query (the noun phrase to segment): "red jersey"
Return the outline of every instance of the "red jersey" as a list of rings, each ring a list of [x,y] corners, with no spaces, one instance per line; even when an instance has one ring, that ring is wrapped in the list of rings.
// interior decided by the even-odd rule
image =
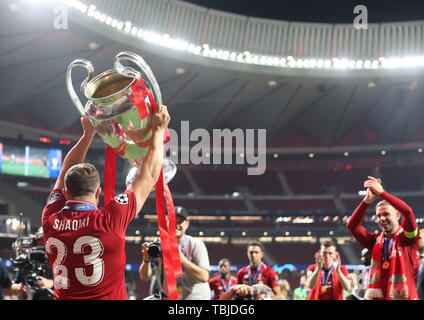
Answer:
[[[250,265],[244,267],[240,269],[237,273],[237,279],[239,284],[245,284],[252,285],[258,283],[262,283],[270,287],[270,288],[279,287],[278,279],[278,275],[273,269],[262,262],[259,267],[259,270],[251,268]],[[249,276],[250,273],[250,278]]]
[[[229,279],[222,279],[220,274],[208,280],[210,288],[214,293],[214,299],[217,300],[226,292],[232,287],[237,284],[238,284],[237,277],[236,277],[232,275],[231,274]]]
[[[416,294],[416,285],[415,287],[417,257],[418,235],[413,232],[417,227],[413,213],[410,207],[400,199],[386,192],[382,192],[379,196],[385,200],[403,215],[402,226],[405,232],[402,232],[399,236],[400,244],[403,248],[404,255],[403,257],[406,269],[405,271],[407,275],[410,290],[413,290],[413,294]],[[347,224],[347,227],[353,236],[360,244],[371,252],[372,252],[379,234],[371,233],[366,230],[361,224],[369,205],[363,201],[362,201],[350,218]],[[383,293],[385,293],[389,279],[389,269],[381,268],[382,288]],[[406,234],[410,234],[414,233],[413,237]]]
[[[330,270],[333,271],[332,269],[328,269],[322,268],[321,272],[323,272],[321,287],[319,292],[317,300],[333,300],[337,299],[334,294],[334,289],[333,272],[329,273]],[[307,269],[307,277],[308,277],[313,273],[317,266],[315,263],[314,265],[310,265]],[[342,265],[341,264],[340,269],[344,276],[348,277],[348,271],[346,267]],[[325,284],[324,283],[324,279],[325,281],[326,279]]]
[[[53,190],[50,195],[47,204],[42,213],[42,222],[46,250],[52,270],[54,283],[54,297],[58,300],[84,299],[109,300],[127,300],[127,295],[124,274],[126,262],[125,245],[125,234],[127,227],[136,214],[136,200],[134,194],[128,190],[117,196],[104,207],[98,209],[91,203],[80,201],[66,201],[64,195],[58,190]]]

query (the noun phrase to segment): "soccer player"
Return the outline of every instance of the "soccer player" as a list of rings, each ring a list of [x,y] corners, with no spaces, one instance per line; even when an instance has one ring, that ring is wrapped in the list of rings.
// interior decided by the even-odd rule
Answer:
[[[343,290],[350,291],[351,286],[351,282],[348,277],[348,272],[345,266],[341,264],[340,254],[337,252],[335,243],[329,241],[322,244],[320,250],[315,255],[315,259],[316,263],[307,268],[307,277],[305,286],[311,289],[307,298],[309,300],[343,300]]]
[[[124,275],[126,259],[125,250],[125,233],[128,226],[140,210],[158,178],[162,167],[164,150],[164,133],[170,119],[166,106],[157,107],[152,117],[153,136],[150,147],[139,174],[123,193],[117,196],[102,208],[98,208],[99,199],[101,190],[99,173],[94,166],[83,162],[96,131],[87,117],[82,117],[83,136],[65,157],[61,172],[48,199],[47,204],[42,213],[42,224],[44,232],[46,249],[53,273],[55,299],[89,299],[126,300],[127,296]]]
[[[231,275],[231,264],[228,258],[224,258],[220,260],[218,265],[220,270],[220,274],[208,280],[211,291],[213,291],[213,299],[218,300],[224,293],[229,291],[233,286],[237,284],[237,277]]]
[[[280,287],[278,281],[278,276],[274,270],[263,262],[262,260],[264,256],[264,249],[262,244],[258,242],[253,242],[248,244],[247,249],[247,253],[250,263],[249,265],[242,268],[238,271],[237,275],[237,279],[239,284],[246,284],[251,286],[257,283],[261,283],[266,285],[272,289],[273,293],[273,298],[276,299],[281,296]]]
[[[412,209],[403,201],[384,190],[379,179],[370,176],[364,183],[367,193],[348,221],[347,227],[356,240],[371,252],[371,262],[369,274],[369,283],[365,295],[365,299],[394,300],[409,300],[418,299],[415,280],[415,273],[418,237],[418,229]],[[369,233],[361,224],[369,205],[379,198],[383,199],[376,206],[376,214],[378,224],[382,230],[381,234]],[[399,225],[399,219],[402,215],[402,225]]]

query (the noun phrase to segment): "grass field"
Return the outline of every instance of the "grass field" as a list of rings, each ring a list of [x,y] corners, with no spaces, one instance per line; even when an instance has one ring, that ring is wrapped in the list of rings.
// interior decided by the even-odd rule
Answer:
[[[25,175],[25,164],[23,163],[12,163],[9,161],[4,161],[3,159],[1,172],[5,174],[21,175]],[[46,166],[33,164],[29,164],[29,169],[28,176],[41,177],[49,178],[49,168]]]

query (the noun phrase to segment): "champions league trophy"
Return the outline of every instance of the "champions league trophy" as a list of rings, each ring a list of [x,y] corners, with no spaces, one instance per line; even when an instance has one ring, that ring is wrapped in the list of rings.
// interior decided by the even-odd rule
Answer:
[[[121,52],[114,59],[114,69],[106,71],[93,78],[94,68],[90,61],[83,59],[76,59],[69,65],[66,75],[67,89],[74,105],[81,114],[89,118],[103,141],[120,156],[129,162],[133,167],[129,172],[126,179],[127,186],[135,179],[148,152],[152,135],[150,124],[154,103],[158,108],[162,103],[161,93],[156,79],[147,63],[139,56],[130,52]],[[81,85],[80,90],[88,100],[84,108],[73,88],[71,72],[74,67],[82,67],[87,69],[88,75]],[[168,159],[164,159],[164,178],[167,183],[176,175],[176,165]],[[134,63],[141,71],[121,65],[124,60]]]
[[[126,178],[127,187],[135,179],[149,150],[152,133],[151,121],[154,110],[162,104],[161,93],[157,82],[149,66],[140,56],[130,52],[121,52],[114,58],[114,69],[108,70],[93,78],[94,69],[92,64],[86,59],[76,59],[68,66],[66,78],[68,92],[76,108],[83,116],[87,116],[106,145],[104,184],[104,193],[105,203],[114,198],[114,187],[116,175],[116,153],[133,166]],[[167,184],[176,174],[176,165],[167,159],[163,160],[163,169],[156,184],[156,206],[169,296],[170,300],[178,300],[176,278],[182,275],[182,271],[176,236],[176,223],[175,212],[171,194]],[[89,76],[81,83],[80,91],[88,100],[84,108],[75,92],[72,83],[71,71],[76,67],[84,67],[87,71]],[[121,65],[124,60],[128,61],[136,65],[140,71]],[[166,130],[164,144],[169,137],[169,131]],[[169,226],[166,219],[166,211],[169,219]]]

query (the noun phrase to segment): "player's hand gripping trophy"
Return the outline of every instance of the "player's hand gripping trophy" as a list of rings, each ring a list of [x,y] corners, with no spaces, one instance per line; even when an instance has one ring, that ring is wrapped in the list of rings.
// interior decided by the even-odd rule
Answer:
[[[76,59],[68,67],[66,77],[68,92],[75,106],[80,113],[90,119],[103,141],[119,155],[133,166],[127,175],[126,184],[129,185],[136,176],[148,151],[152,134],[151,121],[154,107],[160,107],[162,103],[161,93],[156,79],[147,63],[139,56],[130,52],[121,52],[114,59],[114,69],[106,71],[93,78],[94,68],[90,61],[83,59]],[[88,100],[84,107],[80,101],[73,87],[71,74],[74,67],[82,67],[87,70],[88,75],[81,85],[80,90]],[[164,177],[167,183],[173,178],[176,172],[176,166],[169,159],[164,159]],[[125,60],[137,66],[140,71],[122,64]]]

